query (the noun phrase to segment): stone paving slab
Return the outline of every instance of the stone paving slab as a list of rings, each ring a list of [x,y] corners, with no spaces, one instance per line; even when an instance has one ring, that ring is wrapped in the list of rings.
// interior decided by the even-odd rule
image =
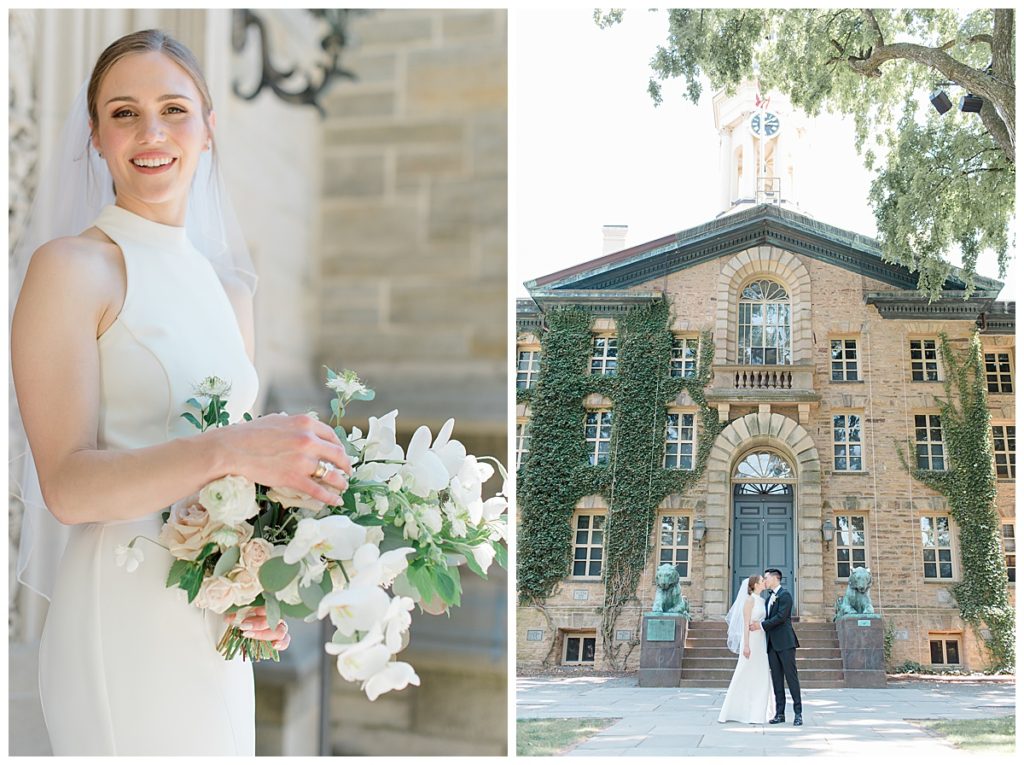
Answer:
[[[782,725],[752,725],[716,722],[727,689],[677,688],[638,688],[635,678],[533,677],[517,681],[517,718],[590,717],[619,718],[617,722],[567,752],[567,756],[776,756],[855,755],[860,759],[896,755],[917,761],[929,756],[965,755],[946,741],[909,721],[925,719],[975,719],[1015,713],[1015,686],[1011,684],[958,684],[954,686],[898,686],[881,689],[803,689],[804,726],[794,728],[791,702],[787,694],[787,722]]]

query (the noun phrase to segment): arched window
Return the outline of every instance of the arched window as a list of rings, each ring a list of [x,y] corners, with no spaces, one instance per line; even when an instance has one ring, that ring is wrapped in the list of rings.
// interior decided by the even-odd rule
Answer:
[[[796,475],[788,461],[775,452],[757,451],[749,454],[736,465],[733,475],[733,481],[736,494],[762,494],[785,495],[793,493],[792,485],[796,479]]]
[[[791,363],[791,313],[790,298],[785,288],[770,279],[759,279],[747,285],[742,291],[739,303],[738,335],[739,363],[759,365],[783,365]]]

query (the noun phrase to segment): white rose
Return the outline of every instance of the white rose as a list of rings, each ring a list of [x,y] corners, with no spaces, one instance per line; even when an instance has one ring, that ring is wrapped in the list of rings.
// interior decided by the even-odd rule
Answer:
[[[186,560],[195,560],[205,545],[210,539],[210,535],[214,529],[207,510],[193,497],[171,505],[169,517],[159,533],[159,541],[166,546],[173,557]]]
[[[244,477],[229,475],[210,483],[199,492],[199,500],[209,513],[212,521],[220,525],[235,526],[257,514],[258,510],[255,493],[255,484]]]
[[[200,608],[205,608],[218,613],[223,613],[235,603],[235,592],[233,584],[230,580],[224,577],[210,577],[204,580],[197,596],[193,603]]]
[[[268,542],[261,538],[255,538],[246,543],[241,549],[241,559],[242,566],[254,574],[257,574],[261,566],[272,556],[273,550],[273,546]]]
[[[267,493],[269,499],[280,504],[286,508],[299,508],[313,511],[315,513],[319,513],[325,506],[325,502],[315,499],[302,491],[281,487],[275,487],[270,489]]]
[[[231,573],[230,578],[232,582],[233,600],[233,605],[240,606],[247,606],[264,591],[255,573],[244,568],[237,568]]]

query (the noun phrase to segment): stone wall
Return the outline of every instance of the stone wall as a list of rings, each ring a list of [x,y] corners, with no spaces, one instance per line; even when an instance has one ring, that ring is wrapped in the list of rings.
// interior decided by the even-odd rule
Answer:
[[[785,254],[786,261],[809,278],[810,316],[803,318],[814,371],[814,389],[821,397],[802,424],[798,404],[769,404],[768,410],[792,423],[772,430],[769,438],[755,438],[757,432],[769,433],[768,426],[754,426],[767,415],[756,406],[731,406],[727,417],[732,424],[717,440],[705,474],[688,496],[669,496],[660,510],[683,510],[705,519],[708,529],[703,548],[691,544],[689,577],[681,584],[695,618],[721,618],[733,596],[723,584],[730,580],[731,468],[751,443],[787,451],[792,460],[805,448],[817,454],[817,478],[809,478],[803,462],[793,461],[801,477],[796,486],[797,609],[801,620],[819,622],[831,619],[834,601],[845,591],[847,581],[836,576],[835,545],[822,542],[821,524],[839,514],[854,513],[866,516],[868,564],[873,573],[872,600],[897,631],[892,660],[896,664],[909,659],[928,665],[928,632],[960,632],[963,664],[976,670],[985,666],[977,637],[961,623],[950,590],[951,581],[924,581],[919,519],[924,515],[949,511],[943,497],[910,478],[899,462],[896,447],[913,437],[913,414],[935,410],[934,397],[943,393],[941,384],[910,381],[909,339],[947,333],[956,347],[965,348],[974,325],[972,321],[900,321],[883,319],[864,300],[866,293],[890,290],[887,285],[804,256]],[[566,579],[545,604],[545,613],[534,607],[520,608],[517,623],[517,660],[524,668],[561,660],[559,630],[598,628],[603,584]],[[736,309],[720,305],[723,297],[712,288],[735,257],[728,256],[636,286],[637,290],[663,290],[672,298],[674,332],[713,331],[717,349],[722,347],[722,332],[736,337]],[[841,412],[862,413],[864,470],[855,474],[833,471],[832,414]],[[861,382],[830,382],[830,338],[858,337]],[[637,640],[640,612],[652,602],[657,527],[648,544],[652,554],[638,589],[644,606],[623,611],[616,629],[631,631]],[[997,506],[1004,519],[1013,519],[1013,481],[999,481]],[[992,395],[993,421],[1015,421],[1011,395]],[[983,336],[985,348],[1012,348],[1012,336]],[[584,498],[577,507],[606,507],[603,498]],[[605,651],[598,639],[596,666],[605,668]],[[960,576],[954,530],[954,581]],[[543,630],[543,640],[527,640],[528,631]],[[633,649],[628,666],[635,667],[640,652]],[[792,440],[798,429],[806,432],[801,443]],[[518,340],[525,346],[534,339],[523,333]],[[735,363],[719,354],[716,363]],[[522,405],[516,415],[527,416]]]

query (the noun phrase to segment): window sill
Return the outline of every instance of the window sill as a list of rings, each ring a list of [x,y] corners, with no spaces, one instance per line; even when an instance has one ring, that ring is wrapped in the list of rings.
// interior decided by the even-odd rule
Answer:
[[[923,578],[923,582],[927,584],[956,584],[961,581],[957,578],[928,578]]]
[[[866,381],[864,379],[848,380],[840,380],[830,379],[829,382],[833,384],[862,384]]]
[[[862,476],[866,476],[871,474],[868,470],[832,470],[832,475],[843,475]]]

